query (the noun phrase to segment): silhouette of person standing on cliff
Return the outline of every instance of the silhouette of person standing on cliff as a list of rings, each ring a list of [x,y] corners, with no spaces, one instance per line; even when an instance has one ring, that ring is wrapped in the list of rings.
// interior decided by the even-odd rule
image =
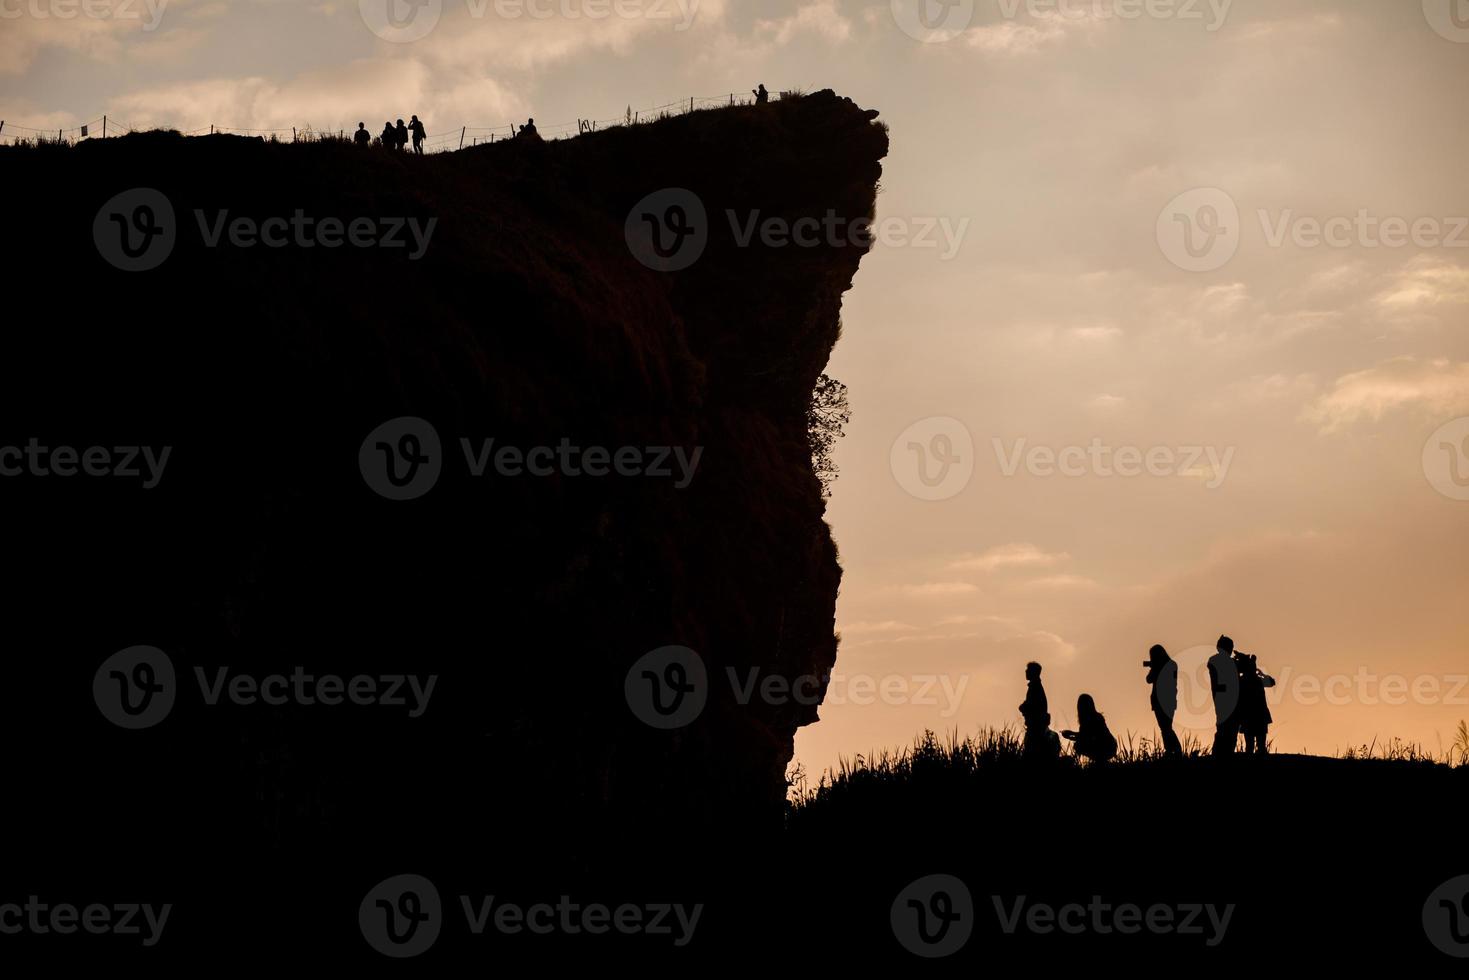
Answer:
[[[752,90],[757,105],[766,105],[769,101],[769,94],[762,82],[756,90]]]
[[[540,137],[533,118],[529,118],[525,126],[520,127],[517,135],[522,138],[529,139],[539,139]]]
[[[395,133],[395,139],[396,149],[403,150],[407,147],[409,138],[407,126],[401,118],[397,122]]]
[[[1216,730],[1212,751],[1215,758],[1234,754],[1239,732],[1239,707],[1240,681],[1238,669],[1233,659],[1234,642],[1229,636],[1221,636],[1216,645],[1216,654],[1208,660],[1207,665],[1216,717]]]
[[[410,122],[409,128],[411,132],[414,152],[417,156],[423,154],[422,144],[426,137],[426,132],[422,123],[416,115],[413,115]]]
[[[1092,695],[1082,694],[1078,699],[1077,707],[1078,731],[1065,730],[1060,735],[1073,742],[1076,754],[1095,763],[1105,763],[1114,757],[1118,748],[1116,739],[1109,730],[1104,717],[1096,708]]]
[[[1173,720],[1177,712],[1178,694],[1178,667],[1162,645],[1154,645],[1149,652],[1149,659],[1143,663],[1148,668],[1147,681],[1151,687],[1150,702],[1159,731],[1161,744],[1167,757],[1182,758],[1182,746],[1173,728]]]
[[[391,150],[396,148],[396,132],[390,120],[385,123],[384,130],[380,137],[381,143],[384,148]]]
[[[1041,679],[1042,666],[1036,662],[1031,662],[1026,665],[1027,693],[1024,701],[1019,707],[1025,726],[1023,754],[1026,759],[1053,759],[1059,756],[1059,739],[1050,729],[1051,717],[1048,710],[1048,701]]]
[[[360,147],[370,145],[372,138],[370,134],[365,128],[365,122],[359,122],[359,126],[354,135],[354,144]]]
[[[1265,755],[1267,750],[1268,727],[1273,721],[1265,695],[1265,689],[1275,685],[1275,679],[1258,669],[1256,656],[1237,652],[1236,659],[1239,676],[1239,728],[1245,739],[1244,752],[1248,755]]]

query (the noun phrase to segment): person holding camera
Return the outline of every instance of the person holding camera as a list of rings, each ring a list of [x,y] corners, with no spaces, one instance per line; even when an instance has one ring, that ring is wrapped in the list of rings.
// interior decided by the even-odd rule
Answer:
[[[1147,681],[1151,687],[1150,702],[1155,718],[1165,756],[1171,758],[1181,758],[1183,753],[1180,741],[1173,727],[1178,701],[1178,667],[1162,645],[1154,645],[1149,652],[1149,659],[1143,662],[1143,666],[1148,668]]]

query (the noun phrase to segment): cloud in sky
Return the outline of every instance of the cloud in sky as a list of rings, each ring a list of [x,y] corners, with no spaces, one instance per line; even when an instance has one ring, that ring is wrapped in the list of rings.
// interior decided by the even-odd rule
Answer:
[[[1389,413],[1400,410],[1416,410],[1433,415],[1448,415],[1469,410],[1469,362],[1452,362],[1443,358],[1427,361],[1405,356],[1338,378],[1331,391],[1318,398],[1306,411],[1305,417],[1326,432],[1333,432],[1358,421],[1378,421]]]
[[[991,548],[978,555],[968,556],[951,561],[948,565],[950,569],[992,572],[1005,568],[1022,567],[1026,568],[1047,567],[1069,560],[1070,556],[1064,553],[1048,553],[1030,543],[1018,543]]]

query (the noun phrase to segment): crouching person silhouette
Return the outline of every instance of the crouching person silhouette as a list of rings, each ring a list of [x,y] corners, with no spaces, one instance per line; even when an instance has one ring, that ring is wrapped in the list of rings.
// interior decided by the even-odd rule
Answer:
[[[1110,731],[1102,714],[1096,710],[1093,697],[1088,694],[1083,694],[1078,698],[1077,711],[1079,731],[1066,730],[1061,733],[1063,737],[1073,742],[1075,753],[1095,763],[1105,763],[1113,758],[1117,751],[1117,741]]]
[[[1258,669],[1256,656],[1237,652],[1236,659],[1239,676],[1240,701],[1238,714],[1240,730],[1245,739],[1245,755],[1266,754],[1268,729],[1273,720],[1266,700],[1265,689],[1275,685],[1275,679]]]
[[[1151,687],[1150,702],[1159,731],[1161,744],[1166,757],[1181,758],[1183,753],[1180,741],[1172,725],[1177,712],[1178,696],[1178,667],[1162,645],[1155,645],[1150,649],[1149,659],[1142,664],[1148,668],[1147,681]]]
[[[1026,665],[1027,692],[1025,700],[1019,707],[1025,726],[1023,757],[1028,760],[1052,760],[1058,758],[1060,753],[1059,737],[1049,728],[1051,719],[1048,709],[1048,701],[1041,679],[1042,666],[1038,663],[1032,661]]]

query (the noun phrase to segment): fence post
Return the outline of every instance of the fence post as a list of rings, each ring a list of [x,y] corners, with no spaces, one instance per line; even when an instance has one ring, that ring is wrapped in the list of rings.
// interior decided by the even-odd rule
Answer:
[[[102,135],[105,140],[107,133],[107,117],[108,116],[104,115],[103,120],[103,128]]]
[[[292,129],[293,133],[293,143],[297,141],[297,136],[296,129],[293,125]]]
[[[690,97],[690,107],[689,111],[692,113],[694,110],[694,101],[695,101],[694,97]]]
[[[462,149],[463,140],[467,131],[467,126],[463,126],[461,132],[461,138],[459,142],[459,149],[463,150]]]

